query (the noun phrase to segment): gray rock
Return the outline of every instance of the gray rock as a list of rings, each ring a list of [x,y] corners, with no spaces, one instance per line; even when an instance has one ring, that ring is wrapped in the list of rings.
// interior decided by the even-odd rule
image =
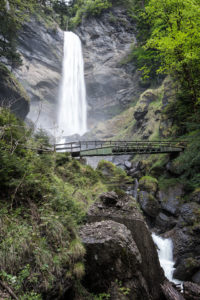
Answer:
[[[62,69],[63,36],[62,30],[58,28],[58,25],[52,23],[52,28],[48,27],[43,21],[39,21],[36,17],[32,17],[23,27],[18,37],[18,51],[20,52],[23,63],[21,67],[15,70],[15,74],[17,78],[21,83],[27,92],[31,100],[30,112],[28,116],[35,124],[37,119],[37,127],[50,128],[55,127],[56,117],[56,113],[55,115],[59,85],[61,77]]]
[[[145,191],[140,191],[139,193],[138,200],[140,204],[143,211],[149,216],[155,218],[158,214],[160,210],[160,206],[157,199],[151,194]]]
[[[180,215],[181,217],[187,225],[193,225],[196,221],[197,223],[199,219],[198,215],[198,211],[200,211],[200,205],[196,203],[192,202],[191,203],[187,203],[181,206],[180,211]]]
[[[147,106],[143,108],[142,107],[138,107],[138,108],[134,113],[134,118],[138,121],[139,121],[145,117],[145,116],[148,112],[148,108]]]
[[[200,190],[198,189],[194,191],[191,195],[190,200],[191,202],[195,202],[199,204],[200,204]]]
[[[111,191],[112,192],[107,192],[100,195],[100,198],[104,205],[105,204],[107,206],[111,206],[115,205],[118,201],[119,199],[117,198],[119,198],[117,194],[115,192]]]
[[[200,284],[200,268],[192,277],[192,281],[197,284]]]
[[[160,267],[159,263],[156,249],[149,231],[145,222],[138,208],[139,207],[135,199],[127,195],[120,198],[118,202],[109,207],[102,203],[102,201],[94,203],[90,208],[87,215],[88,222],[99,222],[103,220],[111,220],[125,225],[130,231],[140,253],[142,258],[141,269],[142,274],[146,281],[151,295],[153,299],[161,299],[160,290],[160,284],[164,277],[163,272]],[[101,208],[98,207],[99,203],[101,203]]]
[[[13,113],[22,119],[24,119],[28,113],[30,104],[29,101],[30,100],[28,96],[25,91],[20,87],[18,82],[14,76],[5,68],[1,66],[0,67],[0,106],[8,108],[10,108]]]
[[[177,267],[174,272],[174,277],[179,279],[182,280],[186,281],[187,280],[191,280],[189,279],[195,275],[192,274],[196,274],[196,273],[199,269],[200,265],[200,261],[192,257],[186,257],[188,258],[184,258],[180,259],[180,261]]]
[[[91,292],[96,293],[101,293],[110,290],[114,291],[111,287],[116,281],[121,282],[122,286],[126,287],[130,287],[130,296],[126,299],[133,299],[134,296],[138,299],[149,299],[149,292],[144,277],[142,276],[141,269],[142,258],[135,242],[132,237],[131,232],[122,224],[110,220],[106,221],[97,222],[83,226],[80,231],[80,236],[86,248],[86,274],[83,281],[84,286]]]
[[[190,282],[184,282],[183,287],[183,294],[185,299],[188,300],[199,300],[200,298],[200,286],[194,283]]]
[[[169,187],[167,190],[163,191],[159,191],[158,195],[161,206],[162,209],[168,213],[172,214],[173,216],[177,216],[179,210],[181,197],[183,196],[183,186],[181,185],[177,185],[174,187]]]
[[[134,35],[136,31],[135,26],[131,19],[127,18],[127,13],[125,9],[121,7],[112,7],[111,9],[105,12],[100,16],[98,18],[94,17],[87,18],[82,20],[82,24],[76,29],[76,32],[80,37],[83,42],[83,50],[85,66],[85,75],[87,94],[87,98],[89,109],[89,123],[93,126],[99,121],[106,120],[116,115],[126,107],[135,99],[139,97],[139,95],[144,89],[140,87],[138,81],[139,75],[132,66],[123,66],[121,62],[129,53],[132,45],[136,40]],[[113,14],[115,22],[111,19]]]
[[[129,161],[125,161],[124,164],[126,168],[126,169],[130,170],[132,166],[132,163]]]
[[[161,212],[160,212],[158,216],[156,218],[155,226],[162,232],[167,232],[165,231],[172,229],[175,225],[176,227],[177,221],[171,217],[168,216]]]

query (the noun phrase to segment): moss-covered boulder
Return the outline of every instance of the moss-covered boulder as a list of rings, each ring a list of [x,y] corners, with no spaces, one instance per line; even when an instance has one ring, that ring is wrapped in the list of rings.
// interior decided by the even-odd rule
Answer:
[[[99,171],[100,176],[102,179],[104,183],[109,183],[110,190],[111,189],[118,190],[123,188],[123,189],[127,187],[127,185],[132,183],[133,179],[127,175],[125,171],[118,167],[117,167],[112,163],[111,162],[102,160],[103,161],[100,161],[97,167],[97,171]]]
[[[149,176],[143,176],[139,181],[139,189],[142,190],[146,191],[150,193],[155,194],[158,188],[158,182],[156,178]]]
[[[11,109],[11,111],[17,115],[19,117],[23,119],[25,118],[29,111],[29,98],[21,84],[19,83],[15,77],[4,65],[0,63],[0,105]]]
[[[156,217],[158,214],[160,210],[160,206],[158,200],[151,194],[145,191],[141,191],[138,196],[138,200],[142,209],[148,216],[152,217]]]

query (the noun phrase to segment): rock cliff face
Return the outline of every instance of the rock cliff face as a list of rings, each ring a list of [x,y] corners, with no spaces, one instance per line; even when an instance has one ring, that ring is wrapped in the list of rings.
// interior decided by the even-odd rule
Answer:
[[[104,13],[98,18],[92,17],[83,20],[76,32],[80,37],[83,43],[83,47],[85,66],[85,75],[87,91],[87,97],[89,109],[88,115],[90,125],[97,124],[97,121],[108,119],[117,114],[130,104],[141,92],[138,82],[138,74],[134,70],[133,65],[127,65],[124,68],[121,63],[123,59],[125,59],[130,51],[130,48],[132,44],[136,43],[134,32],[135,32],[134,25],[128,17],[125,10],[120,7],[113,7],[112,9]]]
[[[166,78],[160,87],[152,89],[148,89],[143,92],[140,89],[140,95],[137,96],[135,105],[125,110],[121,113],[105,122],[101,122],[90,132],[88,136],[92,138],[96,137],[99,139],[105,139],[110,138],[118,140],[142,140],[154,140],[160,137],[167,138],[170,134],[170,129],[173,121],[169,118],[165,118],[161,113],[166,104],[174,100],[174,87],[172,82],[170,78]]]
[[[21,54],[23,65],[19,69],[15,70],[15,74],[18,79],[26,90],[30,97],[31,101],[30,112],[28,116],[34,123],[39,117],[39,120],[36,125],[45,128],[53,127],[56,120],[56,101],[57,103],[59,85],[62,69],[63,32],[58,27],[55,23],[48,25],[43,21],[39,20],[35,17],[32,17],[30,21],[24,25],[18,38],[18,49]]]
[[[29,110],[30,100],[26,92],[16,79],[14,75],[2,64],[0,64],[0,106],[6,107],[12,109],[10,110],[14,113],[19,117],[23,119],[25,118]]]

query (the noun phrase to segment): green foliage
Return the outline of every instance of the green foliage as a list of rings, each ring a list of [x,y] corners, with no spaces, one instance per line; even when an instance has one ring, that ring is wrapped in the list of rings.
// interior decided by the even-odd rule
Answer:
[[[1,34],[0,43],[0,56],[6,57],[13,67],[20,65],[21,63],[20,55],[16,50],[16,39],[18,30],[19,30],[24,22],[28,18],[29,14],[33,11],[33,5],[37,2],[34,0],[29,1],[23,0],[15,0],[9,1],[9,5],[5,0],[1,0],[0,13],[1,16],[0,21],[0,36]]]
[[[143,176],[139,181],[139,187],[144,189],[149,192],[156,192],[158,184],[158,180],[156,178],[149,176]]]
[[[128,176],[127,175],[125,171],[120,168],[117,167],[112,163],[111,162],[102,160],[103,161],[100,161],[97,167],[97,171],[99,171],[99,173],[102,179],[103,183],[108,185],[109,190],[113,190],[120,194],[124,192],[122,191],[126,186],[132,182],[132,178]]]
[[[109,1],[111,0],[80,0],[76,2],[74,6],[75,15],[74,17],[70,19],[70,25],[69,23],[70,28],[73,28],[77,26],[81,21],[83,16],[86,17],[93,16],[97,16],[101,14],[102,12],[103,11],[111,7],[112,5],[113,4]]]
[[[110,294],[106,293],[100,293],[102,294],[94,295],[94,300],[106,300],[110,299],[111,295],[110,297]]]
[[[38,133],[33,137],[31,131],[26,128],[23,122],[19,120],[6,109],[0,108],[0,185],[1,189],[0,214],[0,233],[1,237],[0,254],[1,279],[6,282],[20,299],[41,299],[43,293],[48,293],[60,282],[60,292],[64,291],[67,282],[75,282],[80,280],[84,274],[83,258],[85,250],[78,237],[77,231],[78,225],[83,222],[88,205],[94,201],[99,193],[107,190],[100,180],[100,176],[98,172],[63,153],[42,153],[38,154],[36,149],[41,148],[41,144],[48,148],[49,142],[43,131]]]
[[[200,17],[200,5],[199,1],[193,0],[183,0],[179,1],[171,0],[164,1],[150,0],[148,5],[146,7],[146,11],[150,20],[152,30],[151,35],[146,44],[145,49],[156,49],[159,53],[161,64],[158,72],[172,75],[179,81],[182,92],[182,97],[181,102],[183,102],[186,107],[190,99],[190,107],[195,115],[199,104],[198,100],[200,96],[200,87],[199,82],[197,79],[200,74],[200,37],[199,33]],[[187,97],[187,101],[183,99]]]
[[[196,131],[190,133],[186,138],[188,140],[188,144],[186,149],[185,150],[173,163],[178,172],[182,174],[180,178],[185,184],[186,189],[191,190],[198,188],[200,185],[200,172],[199,174],[200,166],[200,131],[196,129]]]

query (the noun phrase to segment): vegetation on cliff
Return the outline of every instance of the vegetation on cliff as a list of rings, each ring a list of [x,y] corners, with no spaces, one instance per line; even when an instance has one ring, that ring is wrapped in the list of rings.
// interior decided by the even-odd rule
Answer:
[[[95,171],[91,167],[81,164],[78,160],[73,160],[66,154],[59,154],[40,152],[32,150],[41,148],[41,144],[49,146],[47,137],[43,133],[39,133],[31,137],[32,132],[24,126],[23,122],[19,120],[6,109],[0,109],[0,160],[1,168],[0,172],[1,192],[0,213],[1,233],[0,256],[0,264],[1,268],[0,279],[7,286],[21,299],[39,299],[46,294],[57,295],[64,293],[66,289],[79,281],[84,273],[83,258],[85,251],[78,237],[77,226],[83,221],[86,209],[90,203],[94,201],[98,194],[107,189],[101,181],[100,173]]]

